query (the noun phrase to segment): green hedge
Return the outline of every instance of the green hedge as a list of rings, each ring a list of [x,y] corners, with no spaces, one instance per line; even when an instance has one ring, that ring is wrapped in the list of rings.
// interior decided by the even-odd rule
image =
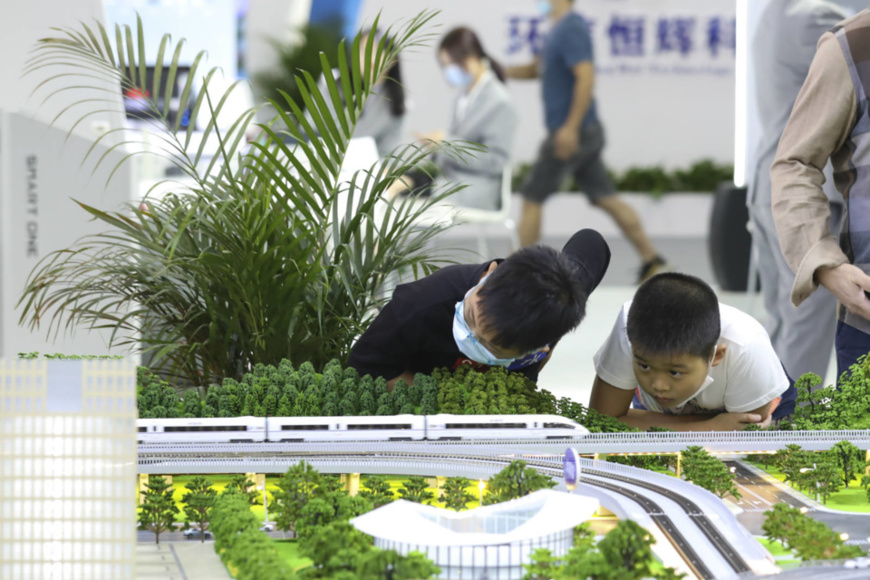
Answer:
[[[259,524],[251,509],[245,495],[237,493],[223,493],[216,499],[211,518],[210,528],[215,538],[215,549],[225,564],[235,569],[235,579],[240,580],[286,580],[294,577],[293,573],[275,549],[273,541],[264,533],[259,531]]]

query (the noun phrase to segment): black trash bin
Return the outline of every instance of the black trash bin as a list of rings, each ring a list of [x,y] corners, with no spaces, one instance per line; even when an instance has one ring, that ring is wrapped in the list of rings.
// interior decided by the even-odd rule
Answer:
[[[716,190],[710,221],[708,244],[709,254],[714,275],[719,286],[726,291],[747,291],[748,275],[752,239],[747,227],[749,216],[746,204],[747,191],[745,187],[736,187],[733,183],[723,182]]]

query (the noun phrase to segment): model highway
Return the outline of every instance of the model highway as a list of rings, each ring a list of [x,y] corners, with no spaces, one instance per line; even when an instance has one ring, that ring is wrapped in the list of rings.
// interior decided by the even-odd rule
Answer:
[[[714,433],[658,433],[590,434],[556,439],[505,439],[381,441],[244,442],[230,443],[156,443],[139,444],[139,473],[169,474],[194,473],[284,473],[289,466],[304,460],[323,473],[348,473],[461,476],[477,479],[487,479],[517,458],[559,482],[563,478],[561,457],[567,447],[574,447],[580,454],[676,452],[697,444],[711,451],[738,453],[773,452],[795,442],[806,449],[826,449],[845,439],[864,449],[870,449],[870,431],[847,431]],[[744,573],[766,574],[776,570],[767,552],[756,542],[718,497],[685,481],[654,472],[601,461],[581,460],[582,492],[596,496],[604,507],[621,517],[635,517],[637,505],[684,562],[679,568],[703,579],[731,577]]]

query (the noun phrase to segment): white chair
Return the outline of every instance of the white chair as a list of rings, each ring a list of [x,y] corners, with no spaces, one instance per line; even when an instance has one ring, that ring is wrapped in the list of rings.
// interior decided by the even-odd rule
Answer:
[[[508,231],[511,253],[516,251],[521,247],[515,220],[510,216],[512,199],[512,171],[509,164],[503,168],[501,185],[500,206],[498,210],[488,210],[469,208],[456,208],[454,219],[454,224],[477,224],[477,232],[478,251],[482,258],[486,259],[490,256],[487,241],[487,225],[502,224]]]

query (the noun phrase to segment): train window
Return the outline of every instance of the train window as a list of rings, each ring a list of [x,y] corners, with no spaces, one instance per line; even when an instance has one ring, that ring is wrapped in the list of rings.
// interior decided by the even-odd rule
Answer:
[[[329,426],[327,425],[317,424],[319,425],[282,425],[281,428],[282,431],[289,431],[302,430],[306,431],[311,430],[328,430]]]
[[[446,429],[525,429],[528,425],[524,423],[452,423],[447,423],[445,426]]]
[[[412,429],[412,424],[349,424],[347,427],[348,430],[397,430]]]
[[[203,432],[226,431],[246,431],[248,426],[240,425],[218,425],[216,426],[166,426],[164,429],[165,432]]]
[[[147,427],[140,427],[142,426],[138,427],[138,432],[147,432]]]
[[[557,428],[570,429],[574,429],[576,428],[572,425],[560,423],[553,423],[549,422],[543,424],[544,428]]]

